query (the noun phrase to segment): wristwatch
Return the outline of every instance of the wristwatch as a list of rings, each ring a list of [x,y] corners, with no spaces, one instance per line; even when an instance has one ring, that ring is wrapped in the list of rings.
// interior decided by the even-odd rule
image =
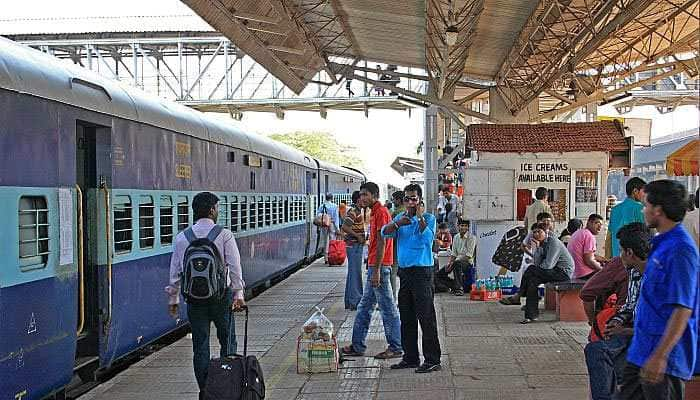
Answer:
[[[423,222],[425,221],[423,216],[421,216],[417,218],[418,222]]]

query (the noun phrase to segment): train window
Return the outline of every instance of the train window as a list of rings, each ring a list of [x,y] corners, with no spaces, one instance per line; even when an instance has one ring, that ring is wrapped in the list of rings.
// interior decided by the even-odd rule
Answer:
[[[130,196],[124,195],[115,196],[113,207],[113,216],[114,224],[113,228],[114,240],[114,249],[116,253],[126,253],[131,251],[133,238],[132,235],[132,205]]]
[[[292,201],[292,221],[297,221],[299,216],[299,199],[295,196]]]
[[[272,209],[272,202],[270,197],[266,195],[264,205],[265,203],[265,226],[269,226],[271,225],[273,220]]]
[[[257,225],[257,209],[256,198],[253,196],[251,196],[248,211],[249,209],[249,223],[248,225],[249,229],[255,229]]]
[[[238,232],[240,220],[239,219],[239,205],[237,196],[231,196],[230,210],[231,214],[231,228],[232,232]]]
[[[187,196],[178,196],[177,205],[177,211],[178,221],[177,225],[178,229],[178,233],[184,230],[189,226],[189,204]]]
[[[163,195],[165,196],[161,196],[160,203],[160,229],[161,245],[171,245],[173,240],[173,204],[172,197],[168,195]]]
[[[257,217],[256,219],[257,223],[256,227],[262,227],[264,226],[264,222],[265,206],[262,196],[258,196],[256,200],[257,200],[258,205],[257,206]]]
[[[303,198],[301,203],[301,218],[302,220],[306,220],[307,218],[307,209],[306,204],[307,206],[307,202],[306,198]]]
[[[230,228],[229,210],[229,206],[227,196],[219,196],[219,200],[218,207],[219,216],[217,222],[220,225],[225,228]]]
[[[255,173],[254,171],[250,171],[250,188],[251,190],[255,190]]]
[[[284,199],[283,212],[283,218],[282,222],[284,223],[288,223],[290,221],[289,216],[289,196],[288,196]]]
[[[282,196],[278,196],[280,197],[277,197],[277,223],[280,224],[284,223],[284,219],[283,212],[284,201]]]
[[[235,152],[231,151],[230,151],[228,152],[227,153],[227,158],[228,162],[232,162],[231,163],[235,162]]]
[[[271,169],[273,168],[273,164],[272,160],[268,160],[267,159],[266,164],[267,169]]]
[[[153,248],[155,238],[154,225],[155,219],[153,198],[150,196],[140,196],[139,203],[139,248]]]
[[[18,226],[19,232],[19,250],[20,266],[23,271],[45,267],[48,261],[49,249],[49,230],[47,200],[42,196],[20,196],[18,212],[19,220]]]
[[[247,197],[243,196],[242,195],[239,199],[240,203],[240,230],[243,231],[247,230],[249,226],[249,222],[248,217],[249,214],[247,204]]]

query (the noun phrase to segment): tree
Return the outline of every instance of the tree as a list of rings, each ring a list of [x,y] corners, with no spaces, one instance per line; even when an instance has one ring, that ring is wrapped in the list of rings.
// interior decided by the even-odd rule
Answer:
[[[353,146],[340,144],[329,132],[311,132],[298,131],[289,133],[280,133],[269,135],[270,138],[305,152],[315,158],[338,165],[358,168],[362,168],[363,164],[357,153],[358,149]]]

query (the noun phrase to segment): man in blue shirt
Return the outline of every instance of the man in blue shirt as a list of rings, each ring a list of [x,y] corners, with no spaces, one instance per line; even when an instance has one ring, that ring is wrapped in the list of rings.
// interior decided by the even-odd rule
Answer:
[[[432,214],[424,212],[424,207],[421,201],[422,191],[418,184],[410,184],[404,188],[404,201],[406,211],[396,216],[393,221],[382,228],[383,237],[398,239],[398,255],[400,286],[398,298],[401,326],[401,338],[404,355],[402,361],[391,366],[392,369],[415,368],[416,373],[427,373],[441,370],[441,352],[437,329],[436,315],[433,300],[433,264],[432,244],[435,236],[436,222]],[[421,328],[424,363],[419,366],[418,337],[418,322]]]
[[[627,181],[626,188],[627,198],[621,203],[613,207],[610,214],[610,218],[606,240],[606,249],[609,248],[611,252],[611,256],[615,257],[620,255],[619,239],[617,237],[617,233],[621,227],[634,222],[644,222],[643,205],[641,202],[643,198],[645,181],[638,177],[633,177]]]
[[[337,205],[333,203],[333,195],[329,193],[325,195],[326,201],[318,208],[316,215],[328,214],[330,221],[330,227],[320,227],[320,242],[319,244],[323,246],[324,251],[323,251],[325,263],[328,264],[328,256],[329,242],[331,239],[335,239],[336,232],[338,231],[340,225],[338,209]]]
[[[643,275],[634,324],[634,334],[628,353],[621,391],[621,399],[647,399],[652,400],[675,399],[682,400],[684,396],[684,382],[692,377],[698,350],[698,310],[700,306],[698,250],[681,223],[686,211],[687,191],[680,183],[669,180],[657,180],[645,186],[644,216],[647,224],[658,231],[658,235],[652,239],[652,246]]]

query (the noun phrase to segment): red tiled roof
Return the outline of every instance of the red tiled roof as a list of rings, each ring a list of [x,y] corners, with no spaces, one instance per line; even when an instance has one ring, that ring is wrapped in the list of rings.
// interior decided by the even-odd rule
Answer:
[[[548,152],[601,151],[606,152],[627,150],[630,146],[625,138],[622,126],[616,121],[603,121],[599,122],[575,123],[519,124],[476,124],[467,126],[467,132],[474,150],[484,152],[514,152],[527,153]]]

